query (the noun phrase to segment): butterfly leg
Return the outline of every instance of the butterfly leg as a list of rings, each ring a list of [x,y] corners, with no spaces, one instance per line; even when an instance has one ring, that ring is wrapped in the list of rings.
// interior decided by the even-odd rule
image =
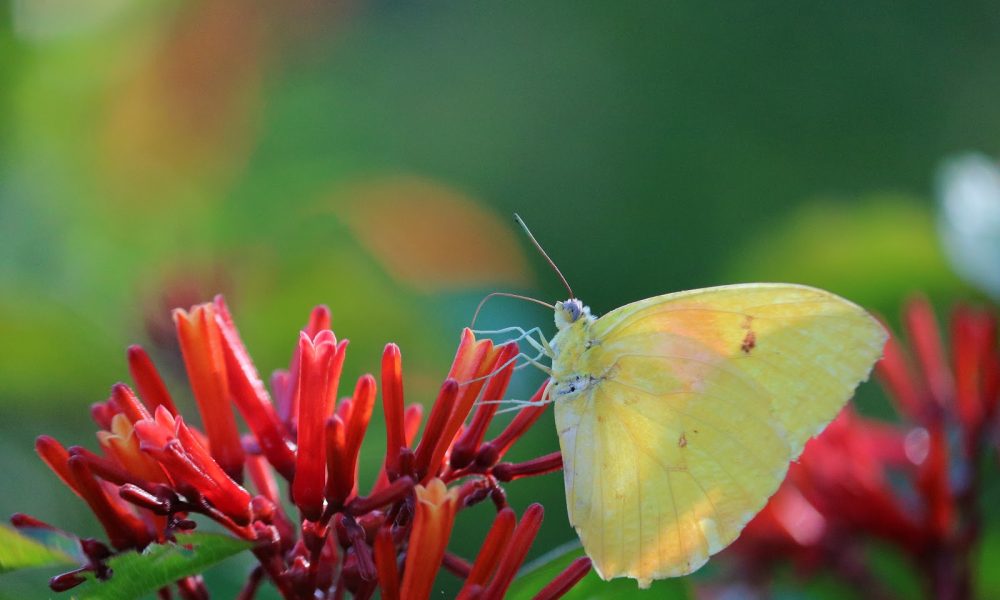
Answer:
[[[552,358],[554,354],[552,349],[548,342],[541,333],[540,328],[536,327],[526,332],[524,337],[525,341],[542,355]],[[529,335],[533,333],[538,335],[538,341]]]
[[[550,367],[543,364],[539,361],[542,357],[540,353],[534,357],[529,356],[523,353],[519,353],[515,358],[523,358],[526,362],[515,368],[520,368],[529,365],[529,364],[534,366],[545,373],[550,376],[552,375],[552,371]]]
[[[551,369],[538,361],[542,358],[542,354],[540,353],[533,357],[529,356],[523,352],[518,354],[497,366],[490,372],[479,377],[460,382],[460,386],[488,379],[492,377],[501,371],[509,365],[520,359],[525,359],[525,363],[515,366],[515,369],[520,369],[531,364],[551,375]]]
[[[551,403],[554,401],[551,394],[551,390],[553,385],[553,381],[550,377],[543,390],[539,401],[529,401],[513,399],[483,400],[475,402],[477,405],[482,404],[498,404],[513,405],[496,411],[497,414],[515,411],[519,411],[525,408],[534,407],[541,407]]]
[[[506,341],[510,342],[518,342],[523,339],[528,338],[533,334],[542,335],[539,326],[528,330],[515,326],[505,328],[494,330],[473,330],[473,333],[478,336],[486,336],[499,335],[509,333],[515,333],[519,336]]]
[[[477,404],[492,403],[513,405],[506,408],[498,410],[496,414],[515,411],[531,407],[539,407],[544,406],[553,402],[550,392],[552,385],[551,378],[546,384],[539,401],[530,401],[510,399],[478,402]]]

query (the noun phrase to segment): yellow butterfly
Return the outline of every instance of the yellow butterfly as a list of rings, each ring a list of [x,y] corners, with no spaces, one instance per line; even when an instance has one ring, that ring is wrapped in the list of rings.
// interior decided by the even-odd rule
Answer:
[[[576,297],[555,304],[557,333],[543,348],[552,360],[548,399],[553,402],[562,455],[569,518],[598,574],[605,579],[627,575],[646,588],[652,580],[689,574],[736,539],[747,522],[760,511],[785,477],[790,462],[799,457],[807,440],[822,431],[844,405],[881,355],[887,334],[881,324],[859,306],[824,290],[793,284],[756,283],[708,288],[658,296],[629,304],[596,319]]]
[[[868,375],[888,336],[882,326],[861,308],[833,294],[815,288],[786,284],[746,284],[703,289],[660,296],[632,303],[595,319],[576,298],[555,304],[558,332],[552,340],[552,382],[550,392],[561,446],[569,518],[601,578],[629,576],[647,588],[653,579],[689,574],[733,541],[778,487],[807,440],[823,430]]]

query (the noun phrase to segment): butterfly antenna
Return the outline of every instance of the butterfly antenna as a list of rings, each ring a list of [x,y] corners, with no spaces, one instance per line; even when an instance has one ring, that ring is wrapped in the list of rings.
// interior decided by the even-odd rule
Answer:
[[[481,310],[487,301],[492,298],[498,296],[514,298],[532,302],[546,307],[552,310],[556,310],[553,305],[537,299],[517,294],[504,292],[492,292],[487,295],[481,300],[476,309],[470,325],[470,329],[474,329],[476,321]]]
[[[514,217],[517,222],[525,232],[533,244],[549,264],[558,276],[568,291],[570,300],[576,297],[566,279],[553,261],[545,251],[535,237],[531,232],[521,217],[516,213],[514,213]]]

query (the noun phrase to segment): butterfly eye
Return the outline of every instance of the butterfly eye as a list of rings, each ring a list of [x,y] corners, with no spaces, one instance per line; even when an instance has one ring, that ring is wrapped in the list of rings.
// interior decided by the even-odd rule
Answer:
[[[563,305],[569,316],[569,321],[574,322],[579,319],[583,311],[582,303],[578,300],[572,299],[567,301]]]

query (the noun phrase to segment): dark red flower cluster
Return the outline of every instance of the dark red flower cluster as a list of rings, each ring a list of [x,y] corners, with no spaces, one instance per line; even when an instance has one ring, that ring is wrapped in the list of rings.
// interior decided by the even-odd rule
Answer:
[[[148,355],[136,345],[128,350],[129,366],[138,394],[124,384],[116,384],[109,399],[92,407],[101,454],[75,446],[67,449],[47,435],[37,438],[37,452],[67,486],[88,503],[106,531],[111,548],[95,540],[80,540],[87,564],[52,579],[51,588],[63,591],[81,583],[83,571],[108,578],[107,558],[172,539],[176,532],[197,527],[190,515],[200,514],[221,524],[238,537],[251,541],[259,563],[240,598],[251,598],[262,581],[269,579],[286,599],[372,597],[378,589],[385,600],[428,598],[441,565],[465,581],[462,598],[502,598],[524,559],[542,522],[542,506],[531,505],[518,522],[500,483],[561,469],[558,452],[519,464],[500,462],[509,448],[538,420],[547,405],[525,407],[495,439],[484,439],[498,404],[509,384],[518,350],[514,343],[497,346],[464,330],[453,364],[430,411],[420,439],[416,441],[423,411],[421,404],[404,405],[401,353],[393,343],[386,346],[381,365],[381,397],[387,433],[385,460],[372,489],[362,496],[358,488],[358,454],[376,403],[377,381],[371,374],[359,378],[350,397],[337,400],[347,342],[334,336],[326,307],[315,308],[300,337],[287,371],[277,371],[270,380],[273,402],[246,350],[221,296],[212,302],[173,312],[179,343],[204,430],[186,424]],[[493,526],[472,564],[446,551],[456,512],[489,499],[496,510]],[[558,598],[589,571],[588,560],[576,562],[539,593],[538,598]],[[182,598],[207,598],[203,584],[196,575],[175,583]],[[286,479],[297,517],[289,514],[279,493],[278,478]],[[14,515],[13,524],[24,527],[47,526],[31,516]],[[234,404],[251,433],[240,435]],[[244,474],[253,486],[244,488]]]
[[[952,312],[949,349],[943,344],[931,306],[921,298],[906,305],[904,315],[912,356],[896,338],[890,339],[876,371],[902,420],[902,425],[861,417],[849,406],[822,434],[808,443],[800,462],[791,466],[789,477],[763,511],[747,527],[730,552],[743,567],[745,576],[762,584],[777,562],[793,559],[805,573],[821,567],[833,568],[841,577],[864,588],[872,598],[888,594],[864,564],[865,544],[875,538],[893,545],[909,559],[924,579],[928,596],[946,600],[971,597],[971,553],[980,535],[979,493],[982,457],[991,451],[1000,391],[1000,350],[997,339],[997,318],[989,312],[962,306]]]

